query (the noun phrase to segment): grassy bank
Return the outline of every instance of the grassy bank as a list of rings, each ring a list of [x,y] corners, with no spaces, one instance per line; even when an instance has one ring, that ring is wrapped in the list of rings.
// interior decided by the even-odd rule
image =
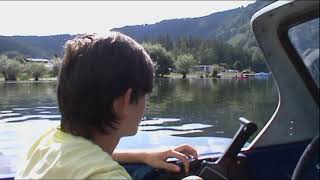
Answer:
[[[221,78],[224,79],[229,79],[235,77],[235,75],[238,73],[225,72],[224,73],[220,73],[222,74]],[[203,77],[204,78],[206,78],[204,73],[189,73],[191,74],[187,74],[187,78],[201,78],[201,74]],[[169,75],[165,75],[164,77],[169,78],[182,78],[182,75],[177,73],[170,73]],[[213,78],[211,77],[206,77],[209,78]]]
[[[57,81],[57,77],[42,77],[44,78],[40,78],[39,81],[34,81],[34,79],[33,78],[29,78],[19,79],[15,82],[33,82],[52,81]],[[220,73],[223,74],[220,79],[229,79],[235,77],[235,75],[238,73],[232,73],[226,72],[224,73]],[[187,74],[187,79],[200,79],[201,77],[201,73],[189,73],[191,74]],[[171,73],[163,77],[167,78],[182,79],[182,75],[177,73]],[[4,78],[2,77],[0,77],[0,82],[6,82]],[[202,74],[204,79],[207,78],[213,78],[211,77],[206,77],[204,76],[206,75]],[[15,81],[11,81],[9,82],[13,82]]]
[[[6,80],[2,77],[0,77],[0,82],[44,82],[53,81],[57,81],[57,77],[45,77],[41,78],[37,81],[36,81],[32,78],[23,79],[19,79],[15,81],[4,81]]]

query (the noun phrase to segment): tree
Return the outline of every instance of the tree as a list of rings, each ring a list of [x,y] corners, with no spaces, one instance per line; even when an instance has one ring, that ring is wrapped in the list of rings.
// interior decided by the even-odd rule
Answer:
[[[194,59],[193,55],[189,54],[183,54],[178,56],[176,61],[175,63],[176,69],[178,73],[182,74],[182,78],[186,78],[186,76],[189,72],[190,68],[194,66],[196,63],[195,59]]]
[[[162,34],[157,38],[157,42],[163,46],[166,50],[171,50],[173,48],[173,44],[171,39],[170,38],[169,34],[167,33],[163,34]]]
[[[241,71],[243,68],[243,66],[241,62],[240,61],[236,61],[233,65],[233,68],[239,71]]]
[[[27,62],[26,58],[25,58],[21,55],[14,57],[14,60],[18,61],[19,63],[24,64]]]
[[[210,75],[214,78],[220,78],[220,76],[218,76],[219,72],[221,72],[224,68],[218,65],[219,64],[214,64],[212,70],[212,74]]]
[[[13,81],[17,80],[17,78],[18,74],[22,72],[23,67],[21,63],[15,60],[7,58],[9,57],[2,55],[0,57],[0,73],[2,73],[4,78],[5,78],[5,81],[13,80]]]
[[[52,64],[53,65],[51,71],[50,69],[50,74],[53,78],[54,77],[58,76],[60,67],[62,62],[62,60],[60,58],[56,57],[51,60]]]
[[[47,71],[47,70],[46,66],[42,63],[38,63],[32,62],[34,63],[29,63],[26,65],[28,73],[33,77],[35,81],[38,81],[40,77],[44,75]]]
[[[269,70],[268,69],[265,63],[264,58],[260,49],[256,47],[250,49],[251,55],[251,65],[252,69],[256,72],[261,72],[261,71],[265,72]]]
[[[155,63],[156,64],[155,69],[155,75],[159,77],[163,77],[165,75],[170,73],[170,68],[174,67],[173,66],[173,63],[172,56],[168,51],[159,44],[143,43],[143,45],[146,51],[147,51],[151,58]]]
[[[6,63],[8,58],[6,57],[8,56],[2,55],[0,57],[0,72],[3,76],[5,79],[6,81],[7,79],[7,77],[5,69]]]

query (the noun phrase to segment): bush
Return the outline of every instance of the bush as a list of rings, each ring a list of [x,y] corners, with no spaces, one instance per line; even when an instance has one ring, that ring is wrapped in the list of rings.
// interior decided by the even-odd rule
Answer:
[[[19,62],[13,59],[10,59],[6,56],[2,55],[1,57],[0,55],[0,72],[3,76],[5,80],[6,81],[13,80],[13,81],[17,80],[17,76],[23,71],[23,65]]]
[[[47,71],[47,67],[42,63],[38,63],[32,62],[34,63],[28,63],[26,66],[26,70],[28,73],[29,74],[33,77],[35,81],[38,81],[40,77],[42,77]]]
[[[30,75],[26,73],[22,73],[19,77],[19,80],[26,81],[30,80]]]
[[[220,73],[224,68],[216,64],[214,64],[213,67],[211,76],[215,78],[219,78],[218,73],[219,75],[219,71]]]
[[[179,55],[177,58],[177,59],[175,63],[176,69],[178,73],[182,74],[182,78],[186,78],[186,76],[189,72],[190,68],[194,66],[196,63],[196,62],[192,55],[190,54],[182,54],[184,55]]]
[[[155,75],[158,76],[162,77],[165,75],[170,73],[170,69],[172,68],[173,64],[172,55],[160,44],[143,43],[143,46],[150,56],[150,58],[154,61],[155,65]]]
[[[59,73],[60,66],[62,61],[60,58],[54,58],[53,60],[52,58],[52,62],[51,60],[53,66],[52,67],[52,68],[49,73],[51,77],[57,77]]]

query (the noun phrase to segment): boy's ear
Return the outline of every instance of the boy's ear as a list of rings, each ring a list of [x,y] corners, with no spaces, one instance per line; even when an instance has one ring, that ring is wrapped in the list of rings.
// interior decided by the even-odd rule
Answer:
[[[121,119],[125,119],[128,115],[128,109],[130,102],[130,101],[132,90],[130,87],[129,89],[127,89],[123,96],[121,96],[115,100],[113,104],[113,108],[115,112],[117,117]]]

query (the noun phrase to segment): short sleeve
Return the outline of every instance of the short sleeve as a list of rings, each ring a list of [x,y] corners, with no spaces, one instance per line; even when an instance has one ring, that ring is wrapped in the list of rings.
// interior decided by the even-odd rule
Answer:
[[[107,172],[95,174],[88,177],[88,179],[102,179],[119,180],[132,180],[132,179],[128,173],[124,172],[121,170],[117,171]]]

